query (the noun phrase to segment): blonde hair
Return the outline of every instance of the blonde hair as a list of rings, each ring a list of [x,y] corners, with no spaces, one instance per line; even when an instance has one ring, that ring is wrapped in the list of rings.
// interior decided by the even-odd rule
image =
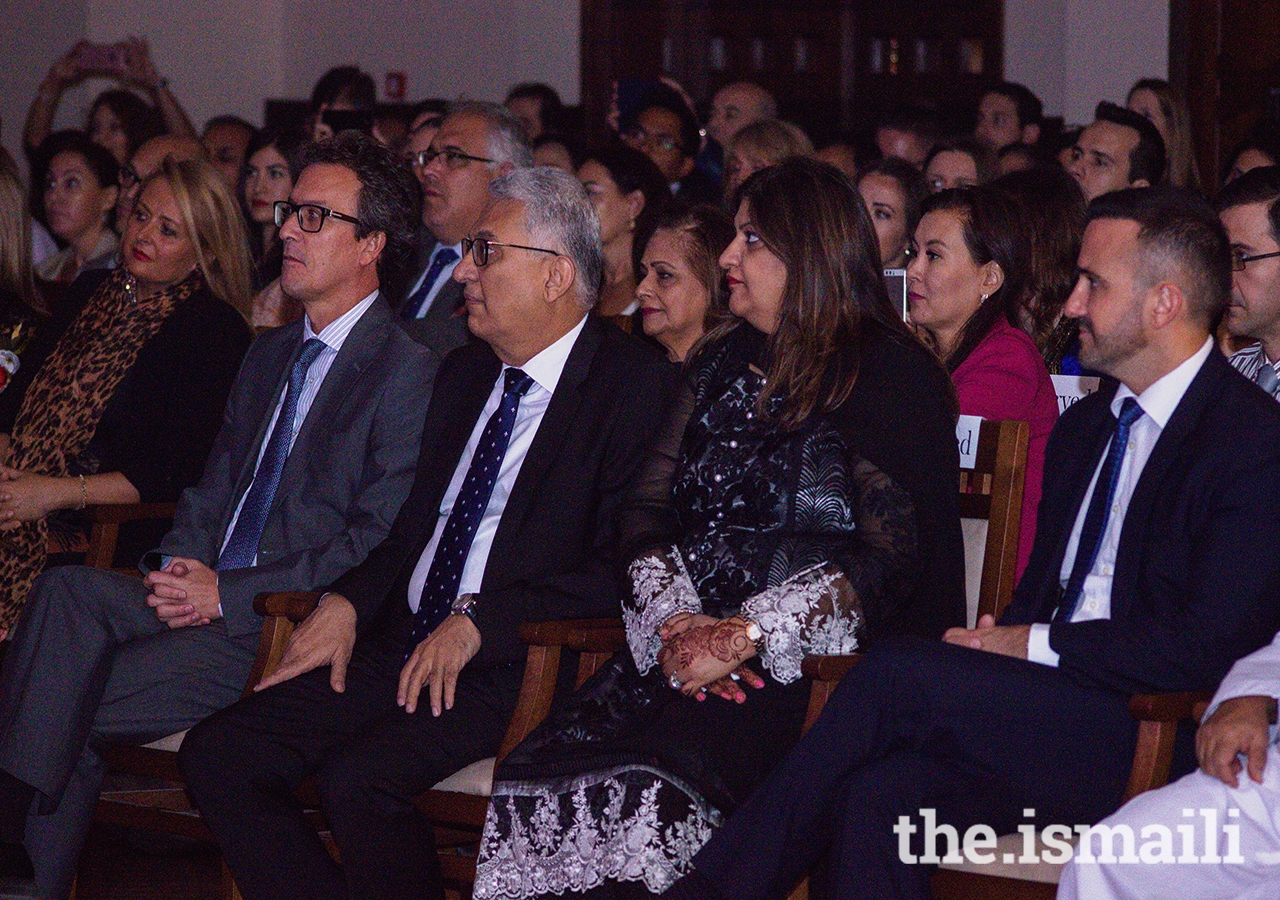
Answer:
[[[238,203],[222,177],[210,163],[202,159],[179,160],[170,155],[165,158],[160,167],[144,186],[157,179],[163,179],[172,191],[195,252],[197,264],[210,291],[248,318],[251,301],[251,261],[248,248],[248,237]]]
[[[26,210],[24,191],[16,164],[8,152],[0,147],[0,291],[16,295],[33,308],[41,307],[35,288],[31,257],[32,235],[31,222]]]
[[[773,164],[794,156],[808,156],[814,153],[813,144],[805,132],[796,125],[785,120],[767,119],[747,125],[731,141],[731,150],[739,154],[748,153],[767,164]]]
[[[1166,121],[1169,134],[1166,144],[1167,164],[1166,181],[1174,186],[1201,191],[1201,181],[1195,151],[1188,107],[1184,100],[1166,80],[1151,78],[1144,78],[1135,83],[1127,96],[1129,100],[1140,90],[1148,90],[1155,96]]]

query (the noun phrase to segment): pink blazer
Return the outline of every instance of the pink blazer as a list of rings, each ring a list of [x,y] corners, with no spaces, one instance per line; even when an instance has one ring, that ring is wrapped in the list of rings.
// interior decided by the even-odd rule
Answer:
[[[1026,565],[1034,539],[1036,514],[1041,493],[1045,451],[1049,435],[1058,417],[1057,396],[1042,357],[1029,335],[1001,319],[955,371],[952,376],[958,397],[960,413],[995,420],[1015,420],[1029,422],[1030,431],[1016,573],[1019,579]]]

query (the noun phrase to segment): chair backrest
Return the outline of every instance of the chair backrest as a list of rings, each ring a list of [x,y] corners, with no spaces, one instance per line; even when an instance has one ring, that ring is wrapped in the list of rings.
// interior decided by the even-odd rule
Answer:
[[[963,467],[959,479],[959,504],[965,543],[966,593],[969,627],[973,626],[980,615],[991,614],[997,618],[1013,597],[1029,434],[1029,426],[1026,422],[982,420],[978,429],[976,448],[964,456],[972,464]]]

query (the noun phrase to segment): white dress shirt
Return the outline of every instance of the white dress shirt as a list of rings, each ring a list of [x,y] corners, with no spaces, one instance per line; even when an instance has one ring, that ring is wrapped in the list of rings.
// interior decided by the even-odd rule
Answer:
[[[326,345],[309,368],[298,401],[289,439],[290,451],[326,376],[349,334],[361,317],[372,305],[378,293],[376,289],[348,311],[325,327],[319,334],[315,333],[308,317],[304,316],[303,342],[316,337]],[[264,436],[255,465],[255,476],[284,402],[288,387],[286,379]],[[252,483],[251,481],[242,495],[224,536],[223,550],[231,536]]]
[[[1124,399],[1134,397],[1143,413],[1132,425],[1117,479],[1113,502],[1092,569],[1085,577],[1080,597],[1070,621],[1077,622],[1111,618],[1111,591],[1120,539],[1127,509],[1143,470],[1166,424],[1210,353],[1214,342],[1209,337],[1197,352],[1137,395],[1126,385],[1120,385],[1111,403],[1111,413],[1117,417]],[[1108,441],[1079,509],[1064,555],[1060,576],[1061,584],[1065,587],[1075,563],[1082,529],[1101,468],[1105,461],[1110,445]],[[1028,660],[1054,666],[1058,665],[1059,655],[1050,648],[1048,623],[1032,624],[1028,642]]]
[[[458,595],[479,591],[487,561],[500,520],[518,475],[553,395],[568,357],[586,321],[585,315],[573,329],[519,367],[534,383],[520,401],[510,439],[489,500],[470,547],[459,584]],[[417,612],[430,568],[447,520],[452,511],[485,426],[500,404],[504,390],[505,372],[510,367],[504,364],[459,460],[451,481],[441,501],[438,520],[433,534],[417,563],[409,582],[408,600],[411,610]]]
[[[416,280],[406,296],[411,297],[420,289],[433,261],[440,252],[445,249],[452,249],[456,255],[454,261],[444,266],[416,312],[414,318],[423,318],[430,309],[440,291],[450,278],[461,258],[461,241],[449,248],[438,243],[430,258],[427,266]]]

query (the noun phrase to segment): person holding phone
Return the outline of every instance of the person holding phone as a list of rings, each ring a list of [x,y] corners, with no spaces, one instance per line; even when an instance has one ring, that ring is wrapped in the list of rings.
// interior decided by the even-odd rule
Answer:
[[[196,137],[196,132],[182,107],[155,66],[146,39],[131,37],[110,46],[79,41],[52,65],[29,108],[24,130],[24,146],[29,156],[34,155],[50,132],[59,102],[66,91],[90,77],[110,78],[119,82],[120,87],[101,92],[91,105],[85,128],[91,139],[109,150],[120,165],[125,164],[137,148],[148,139],[164,133]],[[146,92],[152,102],[148,103],[136,91]]]

